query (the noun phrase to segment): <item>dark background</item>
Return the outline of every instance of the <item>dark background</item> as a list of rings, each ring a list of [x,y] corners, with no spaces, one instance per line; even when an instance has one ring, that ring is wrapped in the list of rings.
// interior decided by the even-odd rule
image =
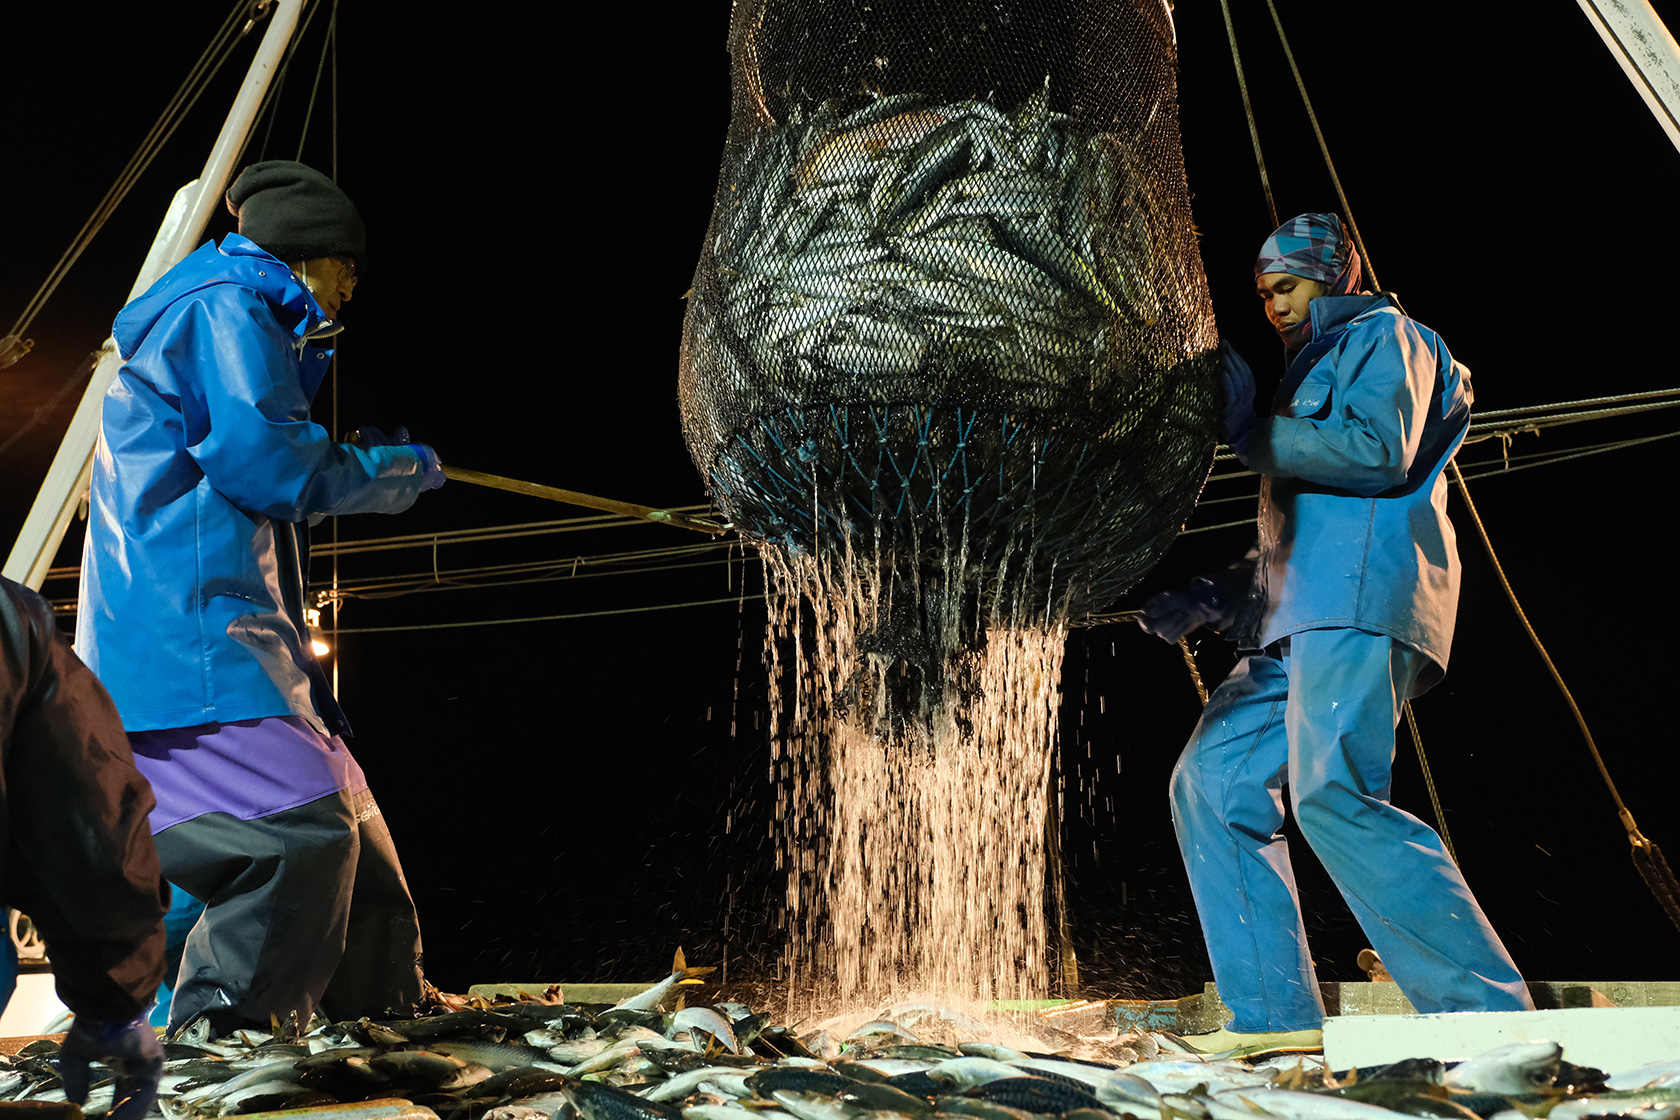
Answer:
[[[347,539],[525,524],[527,536],[342,556],[340,580],[437,571],[431,590],[347,602],[337,642],[342,697],[422,910],[432,979],[450,991],[478,981],[632,979],[661,975],[673,947],[743,978],[772,970],[781,884],[771,870],[760,570],[723,546],[660,570],[618,574],[584,558],[703,543],[705,538],[654,525],[560,532],[581,511],[453,482],[398,518],[348,518],[338,530]],[[705,500],[678,428],[674,380],[683,301],[709,215],[729,109],[726,3],[670,7],[481,5],[424,17],[418,8],[345,2],[338,11],[338,177],[369,221],[371,262],[341,338],[337,419],[324,391],[316,417],[337,426],[405,424],[450,464],[658,506]],[[1680,159],[1576,5],[1278,3],[1378,276],[1474,370],[1479,411],[1676,387],[1680,372],[1672,346]],[[1417,711],[1466,876],[1530,979],[1680,979],[1677,938],[1632,867],[1621,826],[1565,708],[1505,602],[1455,493],[1466,579],[1451,673]],[[1472,491],[1524,606],[1582,705],[1643,831],[1680,858],[1676,736],[1664,683],[1673,637],[1670,442],[1484,478]],[[1069,807],[1063,837],[1075,939],[1091,995],[1176,996],[1210,979],[1164,801],[1166,776],[1198,707],[1179,654],[1125,623],[1075,631],[1064,671],[1061,766]],[[0,172],[0,328],[20,311],[205,46],[226,6],[8,4]],[[0,541],[11,543],[85,383],[84,357],[106,336],[172,193],[197,173],[262,29],[259,24],[30,329],[36,351],[0,376]],[[1253,252],[1270,227],[1217,3],[1177,4],[1183,132],[1197,224],[1221,330],[1266,376],[1279,354],[1250,282]],[[1334,209],[1337,203],[1264,5],[1231,4],[1280,213]],[[1322,979],[1353,979],[1361,935],[1304,845],[1295,855]],[[295,157],[331,9],[327,0],[299,42],[267,141],[260,121],[248,159]],[[1119,609],[1239,555],[1250,527],[1186,534]],[[1663,412],[1517,437],[1513,456],[1670,431],[1675,421]],[[330,76],[322,84],[301,158],[330,171],[335,117]],[[1402,735],[1395,799],[1432,820],[1415,757]],[[1203,508],[1191,527],[1251,518],[1250,499]],[[1210,686],[1232,663],[1223,641],[1197,647]],[[1207,498],[1241,496],[1254,480],[1214,480]],[[1496,461],[1498,444],[1479,443],[1460,455],[1466,466]],[[74,580],[52,579],[47,594],[73,604]],[[526,572],[466,575],[460,569],[517,563]],[[78,524],[57,563],[77,564]],[[459,628],[379,630],[535,618]]]

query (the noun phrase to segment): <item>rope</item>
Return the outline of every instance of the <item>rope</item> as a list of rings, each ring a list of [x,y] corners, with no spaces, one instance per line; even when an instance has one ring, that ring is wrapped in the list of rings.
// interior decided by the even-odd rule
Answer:
[[[9,340],[24,332],[169,139],[255,21],[253,0],[239,0],[112,184],[6,334]],[[17,348],[25,353],[30,344],[20,340]],[[247,21],[240,27],[241,17]]]
[[[1498,559],[1462,474],[1454,461],[1452,465],[1454,478],[1499,581],[1523,628],[1541,657],[1574,717],[1592,758],[1609,792],[1633,850],[1633,861],[1676,926],[1680,929],[1680,888],[1659,849],[1640,832],[1632,815],[1620,795],[1577,703],[1525,613]]]
[[[1288,63],[1295,80],[1345,216],[1352,236],[1363,259],[1365,272],[1374,290],[1381,290],[1370,255],[1363,241],[1332,160],[1324,137],[1275,5],[1274,0],[1266,0]]]
[[[1403,702],[1402,709],[1414,743],[1429,797],[1437,824],[1437,831],[1449,857],[1455,865],[1459,864],[1454,846],[1450,838],[1444,813],[1423,746],[1412,703],[1408,700]]]
[[[1261,182],[1273,228],[1281,225],[1263,157],[1254,114],[1240,57],[1228,0],[1220,0],[1240,92],[1254,149]]]
[[[1208,702],[1209,695],[1200,673],[1191,648],[1186,638],[1180,638],[1178,644],[1191,679],[1201,704],[1205,708]]]

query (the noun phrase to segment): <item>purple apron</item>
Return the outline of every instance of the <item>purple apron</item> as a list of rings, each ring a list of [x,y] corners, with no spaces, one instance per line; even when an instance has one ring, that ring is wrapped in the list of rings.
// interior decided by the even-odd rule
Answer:
[[[128,733],[137,767],[150,782],[158,802],[149,819],[153,835],[173,825],[216,811],[248,821],[296,807],[342,790],[353,793],[368,789],[363,772],[340,737],[319,733],[300,717],[288,715],[226,723]]]

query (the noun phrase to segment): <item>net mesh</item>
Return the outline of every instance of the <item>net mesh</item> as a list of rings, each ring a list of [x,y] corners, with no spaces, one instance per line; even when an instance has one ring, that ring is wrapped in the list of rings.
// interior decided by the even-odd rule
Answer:
[[[949,568],[956,549],[979,624],[1045,622],[1109,603],[1142,575],[1174,536],[1205,481],[1215,439],[1216,369],[1212,310],[1193,233],[1178,133],[1172,23],[1161,0],[736,0],[732,24],[733,108],[713,216],[689,298],[679,371],[685,438],[716,502],[748,538],[794,553],[822,553],[849,539],[890,569]]]

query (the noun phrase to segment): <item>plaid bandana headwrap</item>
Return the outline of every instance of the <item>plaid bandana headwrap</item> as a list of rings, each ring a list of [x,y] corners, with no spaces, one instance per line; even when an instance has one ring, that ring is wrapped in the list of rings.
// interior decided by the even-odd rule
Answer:
[[[1255,277],[1270,273],[1286,273],[1324,283],[1330,296],[1344,296],[1358,291],[1361,274],[1361,259],[1338,215],[1323,213],[1306,213],[1286,221],[1264,242],[1255,264]],[[1311,336],[1310,318],[1303,318],[1299,323],[1281,333],[1287,349],[1296,350]]]

